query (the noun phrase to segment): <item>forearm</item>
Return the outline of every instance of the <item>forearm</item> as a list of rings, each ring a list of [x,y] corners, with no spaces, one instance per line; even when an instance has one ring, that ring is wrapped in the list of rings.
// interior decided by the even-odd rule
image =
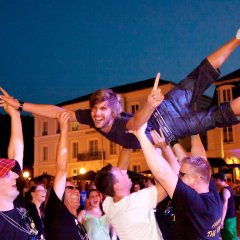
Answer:
[[[118,160],[118,164],[117,165],[120,169],[125,170],[127,170],[129,166],[129,161],[130,157],[131,149],[127,149],[123,148],[122,149],[119,156]]]
[[[14,110],[11,115],[11,133],[9,145],[8,150],[8,158],[17,160],[21,167],[22,169],[23,165],[23,157],[24,145],[23,140],[22,125],[21,121],[20,114],[19,112]]]
[[[23,105],[23,111],[30,112],[30,113],[45,117],[52,118],[57,118],[57,114],[66,110],[62,108],[54,105],[40,104],[34,104],[25,102]]]
[[[173,152],[172,148],[168,145],[163,149],[162,148],[163,154],[164,156],[167,161],[172,169],[176,175],[179,173],[180,165],[176,158],[176,156]]]
[[[164,177],[165,172],[166,174],[166,168],[170,168],[163,157],[157,152],[155,148],[149,140],[145,134],[141,134],[141,136],[138,136],[138,139],[140,143],[148,166],[156,179],[161,183],[161,182]]]
[[[66,150],[68,150],[67,146],[68,142],[68,134],[67,130],[62,130],[60,134],[60,137],[58,145],[57,156],[56,166],[57,172],[60,172],[65,173],[67,169],[68,151]]]
[[[187,157],[187,153],[180,143],[176,143],[173,147],[174,152],[176,156],[179,161],[180,163],[182,159],[186,157]]]
[[[149,120],[155,109],[155,108],[151,106],[147,101],[146,103],[142,109],[138,110],[134,115],[127,123],[126,128],[129,130],[136,130],[138,129],[145,123]]]
[[[192,136],[191,137],[191,155],[194,156],[198,156],[206,159],[207,157],[206,158],[206,153],[200,137],[199,135],[194,135]]]

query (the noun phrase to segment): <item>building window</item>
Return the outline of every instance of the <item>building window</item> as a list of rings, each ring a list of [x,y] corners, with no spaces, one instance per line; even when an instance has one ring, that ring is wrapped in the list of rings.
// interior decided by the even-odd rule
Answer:
[[[89,143],[89,151],[90,153],[94,152],[98,152],[98,140],[90,140]]]
[[[43,148],[43,155],[41,156],[43,156],[42,160],[44,161],[48,161],[48,148],[49,147],[45,146]]]
[[[117,149],[116,151],[117,147],[117,144],[113,142],[110,142],[110,155],[116,155],[117,153]]]
[[[219,103],[228,102],[232,100],[233,98],[232,94],[232,90],[233,86],[228,85],[227,87],[226,85],[218,89],[218,99]]]
[[[79,175],[79,170],[75,169],[74,171],[73,169],[73,176],[75,176]]]
[[[132,104],[131,107],[131,112],[134,113],[139,109],[139,104]]]
[[[43,127],[42,136],[44,136],[48,134],[48,122],[44,121],[46,122],[43,122]]]
[[[223,128],[223,133],[224,143],[229,143],[233,142],[233,131],[232,127],[225,127],[227,128]]]
[[[74,142],[72,145],[72,158],[77,158],[78,154],[78,142]]]
[[[75,131],[79,130],[79,123],[77,122],[72,122],[72,131]]]
[[[141,172],[141,165],[132,165],[132,171],[137,172],[137,173]]]

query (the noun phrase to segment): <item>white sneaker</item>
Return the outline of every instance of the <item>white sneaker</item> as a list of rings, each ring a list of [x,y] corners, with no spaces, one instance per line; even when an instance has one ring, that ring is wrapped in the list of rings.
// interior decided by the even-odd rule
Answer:
[[[240,30],[239,28],[236,34],[236,38],[240,40]]]

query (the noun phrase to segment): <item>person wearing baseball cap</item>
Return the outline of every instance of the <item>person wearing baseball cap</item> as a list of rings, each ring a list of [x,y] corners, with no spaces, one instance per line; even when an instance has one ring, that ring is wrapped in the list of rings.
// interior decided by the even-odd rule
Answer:
[[[0,158],[0,225],[0,239],[3,240],[17,239],[26,240],[30,239],[37,240],[37,231],[34,223],[31,218],[27,215],[26,209],[22,208],[15,207],[14,201],[19,194],[17,187],[17,181],[22,174],[23,156],[23,148],[24,150],[23,142],[22,125],[20,116],[20,112],[11,107],[6,103],[0,100],[0,107],[3,107],[4,109],[9,115],[11,119],[11,131],[10,140],[8,148],[8,158]]]

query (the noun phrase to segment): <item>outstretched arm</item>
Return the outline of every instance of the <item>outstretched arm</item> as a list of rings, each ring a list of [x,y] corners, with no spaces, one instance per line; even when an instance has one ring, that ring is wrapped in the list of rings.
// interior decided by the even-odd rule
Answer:
[[[76,121],[76,117],[74,112],[62,108],[54,105],[42,104],[38,104],[28,103],[26,102],[22,104],[20,104],[19,100],[12,98],[4,89],[0,87],[0,91],[4,94],[2,95],[0,95],[0,99],[1,99],[6,102],[15,109],[19,109],[20,106],[24,111],[28,112],[41,116],[51,118],[57,118],[57,115],[61,112],[68,111],[71,115],[70,121]]]
[[[63,112],[58,115],[58,119],[60,124],[60,136],[58,144],[57,154],[56,165],[56,174],[54,182],[54,190],[59,199],[62,200],[65,188],[66,180],[67,161],[68,159],[68,121],[70,117],[70,116],[67,112]]]
[[[172,198],[178,179],[177,175],[176,175],[167,162],[156,150],[145,134],[146,124],[139,129],[133,132],[138,139],[140,143],[147,163],[149,167],[157,181],[159,181],[159,182],[166,191],[171,198]]]
[[[126,128],[130,130],[136,130],[140,128],[145,122],[147,122],[153,113],[156,107],[160,105],[160,104],[164,99],[164,97],[159,88],[158,90],[158,85],[160,77],[160,73],[158,73],[155,79],[154,85],[152,90],[149,96],[148,97],[147,101],[143,107],[135,113],[133,117],[127,122]]]
[[[6,103],[4,103],[3,106],[5,111],[10,115],[11,119],[11,131],[10,140],[8,148],[8,158],[11,159],[15,159],[19,164],[22,170],[23,166],[23,156],[24,146],[22,129],[22,125],[20,116],[20,112],[16,110],[10,106]]]

